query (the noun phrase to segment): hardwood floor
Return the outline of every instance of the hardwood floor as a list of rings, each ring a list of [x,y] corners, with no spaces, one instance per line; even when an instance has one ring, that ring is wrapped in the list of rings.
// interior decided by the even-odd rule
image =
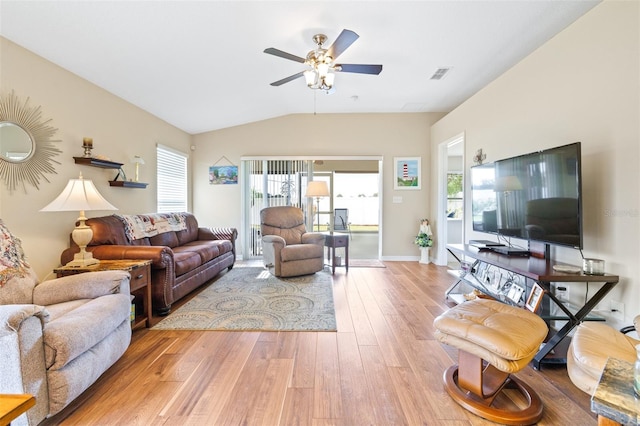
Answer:
[[[469,413],[453,402],[443,389],[442,372],[456,360],[457,351],[434,340],[432,320],[447,308],[443,294],[453,280],[444,267],[408,262],[386,262],[387,268],[350,268],[347,275],[341,267],[333,277],[338,332],[260,332],[172,331],[139,330],[134,333],[132,344],[123,357],[74,403],[45,423],[69,425],[235,425],[482,425],[491,423]],[[544,367],[540,372],[528,367],[517,374],[539,393],[545,406],[541,425],[596,425],[597,421],[589,408],[589,397],[571,384],[564,367]]]

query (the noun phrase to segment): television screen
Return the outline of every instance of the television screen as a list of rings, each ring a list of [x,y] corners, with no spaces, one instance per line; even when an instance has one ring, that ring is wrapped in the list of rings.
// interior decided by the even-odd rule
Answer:
[[[477,166],[471,167],[471,182],[473,230],[546,243],[582,248],[581,154],[581,146],[578,142],[571,144]]]

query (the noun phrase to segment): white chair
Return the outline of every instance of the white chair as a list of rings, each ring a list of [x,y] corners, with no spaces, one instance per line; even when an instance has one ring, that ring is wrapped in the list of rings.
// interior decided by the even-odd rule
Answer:
[[[334,211],[334,231],[347,231],[351,239],[352,237],[349,220],[348,217],[348,208],[335,208]]]

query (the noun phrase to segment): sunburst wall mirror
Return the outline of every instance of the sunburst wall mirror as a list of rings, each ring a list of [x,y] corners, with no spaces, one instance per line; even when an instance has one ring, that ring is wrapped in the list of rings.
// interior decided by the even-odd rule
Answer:
[[[0,94],[0,177],[5,183],[11,193],[21,186],[26,194],[27,183],[38,189],[42,178],[49,183],[46,173],[56,174],[53,163],[60,164],[52,158],[62,153],[54,144],[61,141],[53,139],[57,129],[49,125],[51,120],[43,120],[40,106],[30,106],[28,97],[23,104],[13,92],[6,94]]]

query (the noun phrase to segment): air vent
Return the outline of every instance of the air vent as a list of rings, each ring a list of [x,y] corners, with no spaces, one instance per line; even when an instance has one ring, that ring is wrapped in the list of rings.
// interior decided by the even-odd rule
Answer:
[[[450,68],[438,68],[433,74],[430,78],[432,80],[440,80],[444,78],[447,73],[452,69]]]

